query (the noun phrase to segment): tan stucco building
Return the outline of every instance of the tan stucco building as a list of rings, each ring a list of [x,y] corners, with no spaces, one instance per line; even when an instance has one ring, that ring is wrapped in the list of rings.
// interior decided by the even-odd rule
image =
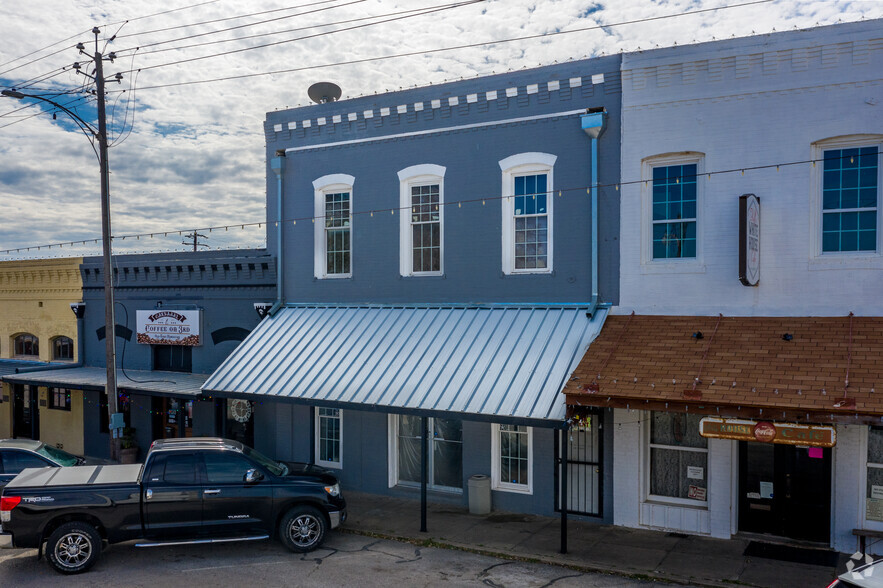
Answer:
[[[48,362],[74,364],[78,359],[77,320],[69,305],[82,299],[82,281],[79,268],[83,258],[67,258],[0,262],[0,364],[5,364],[6,371],[39,366]],[[13,386],[3,382],[0,394],[0,439],[14,436],[37,437],[47,443],[74,453],[83,453],[83,396],[81,391],[64,391],[45,388],[32,389],[27,386]]]

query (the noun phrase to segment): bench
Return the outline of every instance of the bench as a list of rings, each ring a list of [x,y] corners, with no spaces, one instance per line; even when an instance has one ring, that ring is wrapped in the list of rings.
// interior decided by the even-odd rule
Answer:
[[[852,534],[859,537],[859,541],[860,551],[863,556],[866,554],[866,539],[870,538],[878,540],[883,539],[883,531],[870,530],[864,529],[853,529]]]

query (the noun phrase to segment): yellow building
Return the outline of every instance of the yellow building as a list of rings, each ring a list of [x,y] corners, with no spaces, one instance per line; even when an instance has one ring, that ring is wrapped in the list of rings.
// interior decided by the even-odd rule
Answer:
[[[83,258],[68,258],[0,262],[0,375],[52,363],[76,363],[78,357],[77,320],[69,305],[82,300],[82,281],[79,267]],[[38,438],[72,453],[83,453],[83,392],[8,384],[4,382],[0,394],[0,439],[14,436]]]

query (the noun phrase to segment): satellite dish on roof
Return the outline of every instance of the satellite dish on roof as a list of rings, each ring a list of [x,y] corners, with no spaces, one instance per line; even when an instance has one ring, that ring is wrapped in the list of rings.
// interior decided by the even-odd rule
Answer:
[[[335,101],[339,99],[341,95],[341,88],[335,84],[330,82],[321,82],[313,84],[309,87],[308,92],[309,97],[314,103],[321,104]]]

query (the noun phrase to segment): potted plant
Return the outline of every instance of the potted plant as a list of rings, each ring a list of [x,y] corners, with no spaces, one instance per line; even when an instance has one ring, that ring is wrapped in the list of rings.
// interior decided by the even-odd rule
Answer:
[[[122,433],[120,440],[120,445],[121,449],[120,454],[120,463],[125,464],[132,464],[137,463],[138,452],[139,450],[135,437],[135,428],[129,427],[124,427]]]

